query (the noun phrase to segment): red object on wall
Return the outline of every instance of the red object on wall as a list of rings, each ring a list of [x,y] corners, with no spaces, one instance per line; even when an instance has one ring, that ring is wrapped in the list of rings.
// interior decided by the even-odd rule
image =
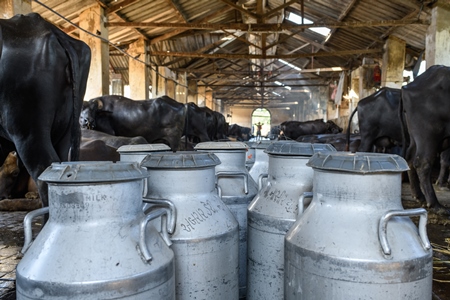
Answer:
[[[373,73],[373,79],[375,83],[380,83],[381,81],[381,69],[377,64],[374,68]]]

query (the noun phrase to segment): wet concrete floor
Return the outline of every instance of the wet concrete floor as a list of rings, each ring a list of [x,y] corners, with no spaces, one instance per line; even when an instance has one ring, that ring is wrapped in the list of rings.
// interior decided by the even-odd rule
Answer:
[[[15,269],[21,258],[20,251],[24,241],[23,224],[23,219],[28,211],[0,211],[0,299],[7,300],[15,300]],[[434,266],[433,271],[433,300],[450,300],[450,219],[439,217],[433,214],[429,213],[427,228],[427,232],[430,240],[433,245]],[[404,208],[411,208],[418,207],[418,203],[413,200],[410,194],[409,184],[403,184],[402,189],[402,200]],[[436,191],[439,201],[445,206],[450,207],[450,191],[440,191]],[[37,235],[41,227],[42,217],[38,217],[33,223],[33,234]]]

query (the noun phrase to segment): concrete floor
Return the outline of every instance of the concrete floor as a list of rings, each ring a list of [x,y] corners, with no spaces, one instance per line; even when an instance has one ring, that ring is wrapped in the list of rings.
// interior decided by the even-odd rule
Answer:
[[[27,212],[25,211],[0,211],[0,299],[7,300],[12,300],[16,299],[15,292],[15,269],[21,258],[20,250],[23,244],[24,237],[23,230],[23,219]],[[450,258],[434,251],[435,258],[444,261],[449,261],[448,266],[447,263],[439,265],[440,269],[433,272],[433,300],[450,300]],[[450,238],[450,227],[446,224],[450,223],[448,219],[429,214],[429,219],[427,229],[430,241],[440,245],[448,246],[450,242],[447,238]],[[408,184],[403,184],[402,189],[403,193],[402,197],[402,201],[405,208],[410,208],[417,207],[417,203],[411,197]],[[445,206],[450,207],[450,191],[437,191],[438,198]],[[33,224],[33,234],[37,236],[42,221],[42,217],[37,217]]]

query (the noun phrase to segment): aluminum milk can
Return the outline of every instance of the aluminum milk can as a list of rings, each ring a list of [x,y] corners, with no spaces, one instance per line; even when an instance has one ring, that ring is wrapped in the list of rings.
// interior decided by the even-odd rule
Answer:
[[[156,209],[145,215],[142,209],[142,178],[147,177],[149,172],[135,163],[89,162],[54,163],[42,173],[39,179],[48,182],[49,196],[49,206],[29,213],[24,219],[25,241],[23,249],[25,253],[16,270],[17,299],[175,299],[175,278],[174,253],[165,242],[170,243],[167,232],[163,233],[165,240],[148,221],[163,215],[172,219],[172,213],[164,208]],[[49,220],[32,243],[31,222],[34,217],[49,212]]]
[[[248,147],[246,155],[245,165],[247,170],[250,170],[253,165],[255,161],[255,149],[253,146],[254,143],[252,142],[247,141],[245,142],[244,142]]]
[[[239,245],[238,224],[234,216],[220,198],[216,189],[215,168],[221,162],[214,153],[190,151],[180,151],[175,153],[157,153],[149,154],[143,161],[141,165],[149,170],[150,176],[148,180],[148,194],[146,198],[168,199],[175,205],[177,212],[175,230],[171,236],[172,246],[175,256],[176,284],[176,294],[177,300],[192,299],[238,299],[239,290],[238,279],[238,255]]]
[[[214,154],[220,159],[221,164],[216,166],[215,170],[217,183],[221,191],[221,199],[234,215],[239,224],[239,282],[240,298],[246,298],[247,274],[247,209],[249,204],[257,193],[258,188],[256,183],[249,174],[245,166],[245,158],[248,146],[242,142],[204,142],[196,145],[195,149],[199,151],[206,151]]]
[[[134,161],[139,163],[150,153],[154,152],[167,151],[171,151],[170,147],[164,144],[160,143],[161,144],[146,144],[128,145],[124,145],[118,148],[117,152],[119,152],[120,156],[120,161],[134,162]]]
[[[404,209],[401,202],[401,173],[408,169],[406,161],[399,156],[388,154],[335,152],[330,154],[315,154],[307,164],[314,169],[312,202],[287,233],[285,243],[285,299],[370,299],[377,300],[396,299],[421,300],[432,299],[432,250],[426,233],[427,213],[424,208]],[[418,228],[411,220],[411,216],[420,216]]]
[[[258,182],[260,174],[266,174],[268,171],[268,155],[263,151],[273,142],[269,141],[257,141],[259,142],[254,142],[253,146],[255,150],[255,161],[252,167],[250,168],[249,173],[253,179],[257,182]]]
[[[265,177],[268,181],[261,189],[251,203],[248,209],[248,277],[247,300],[262,300],[283,299],[284,281],[284,239],[287,232],[295,222],[298,214],[299,200],[303,200],[302,196],[304,192],[311,192],[313,185],[313,169],[305,165],[310,157],[316,152],[336,151],[330,144],[318,144],[302,143],[294,141],[283,141],[281,142],[274,142],[267,147],[265,151],[269,156],[268,174],[262,174],[260,181]],[[299,213],[303,213],[303,204]]]

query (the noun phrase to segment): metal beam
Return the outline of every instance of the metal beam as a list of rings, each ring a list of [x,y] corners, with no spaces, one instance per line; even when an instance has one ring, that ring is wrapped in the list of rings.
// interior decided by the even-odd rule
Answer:
[[[187,52],[180,52],[158,51],[150,51],[149,54],[153,56],[162,56],[185,57],[210,58],[212,59],[216,58],[237,59],[282,59],[301,58],[305,58],[313,56],[318,57],[342,56],[351,55],[366,54],[379,53],[383,52],[383,49],[360,49],[358,50],[347,50],[327,52],[307,53],[299,53],[283,55],[284,54],[276,55],[267,55],[267,56],[256,54],[242,54],[222,53],[206,54]]]

